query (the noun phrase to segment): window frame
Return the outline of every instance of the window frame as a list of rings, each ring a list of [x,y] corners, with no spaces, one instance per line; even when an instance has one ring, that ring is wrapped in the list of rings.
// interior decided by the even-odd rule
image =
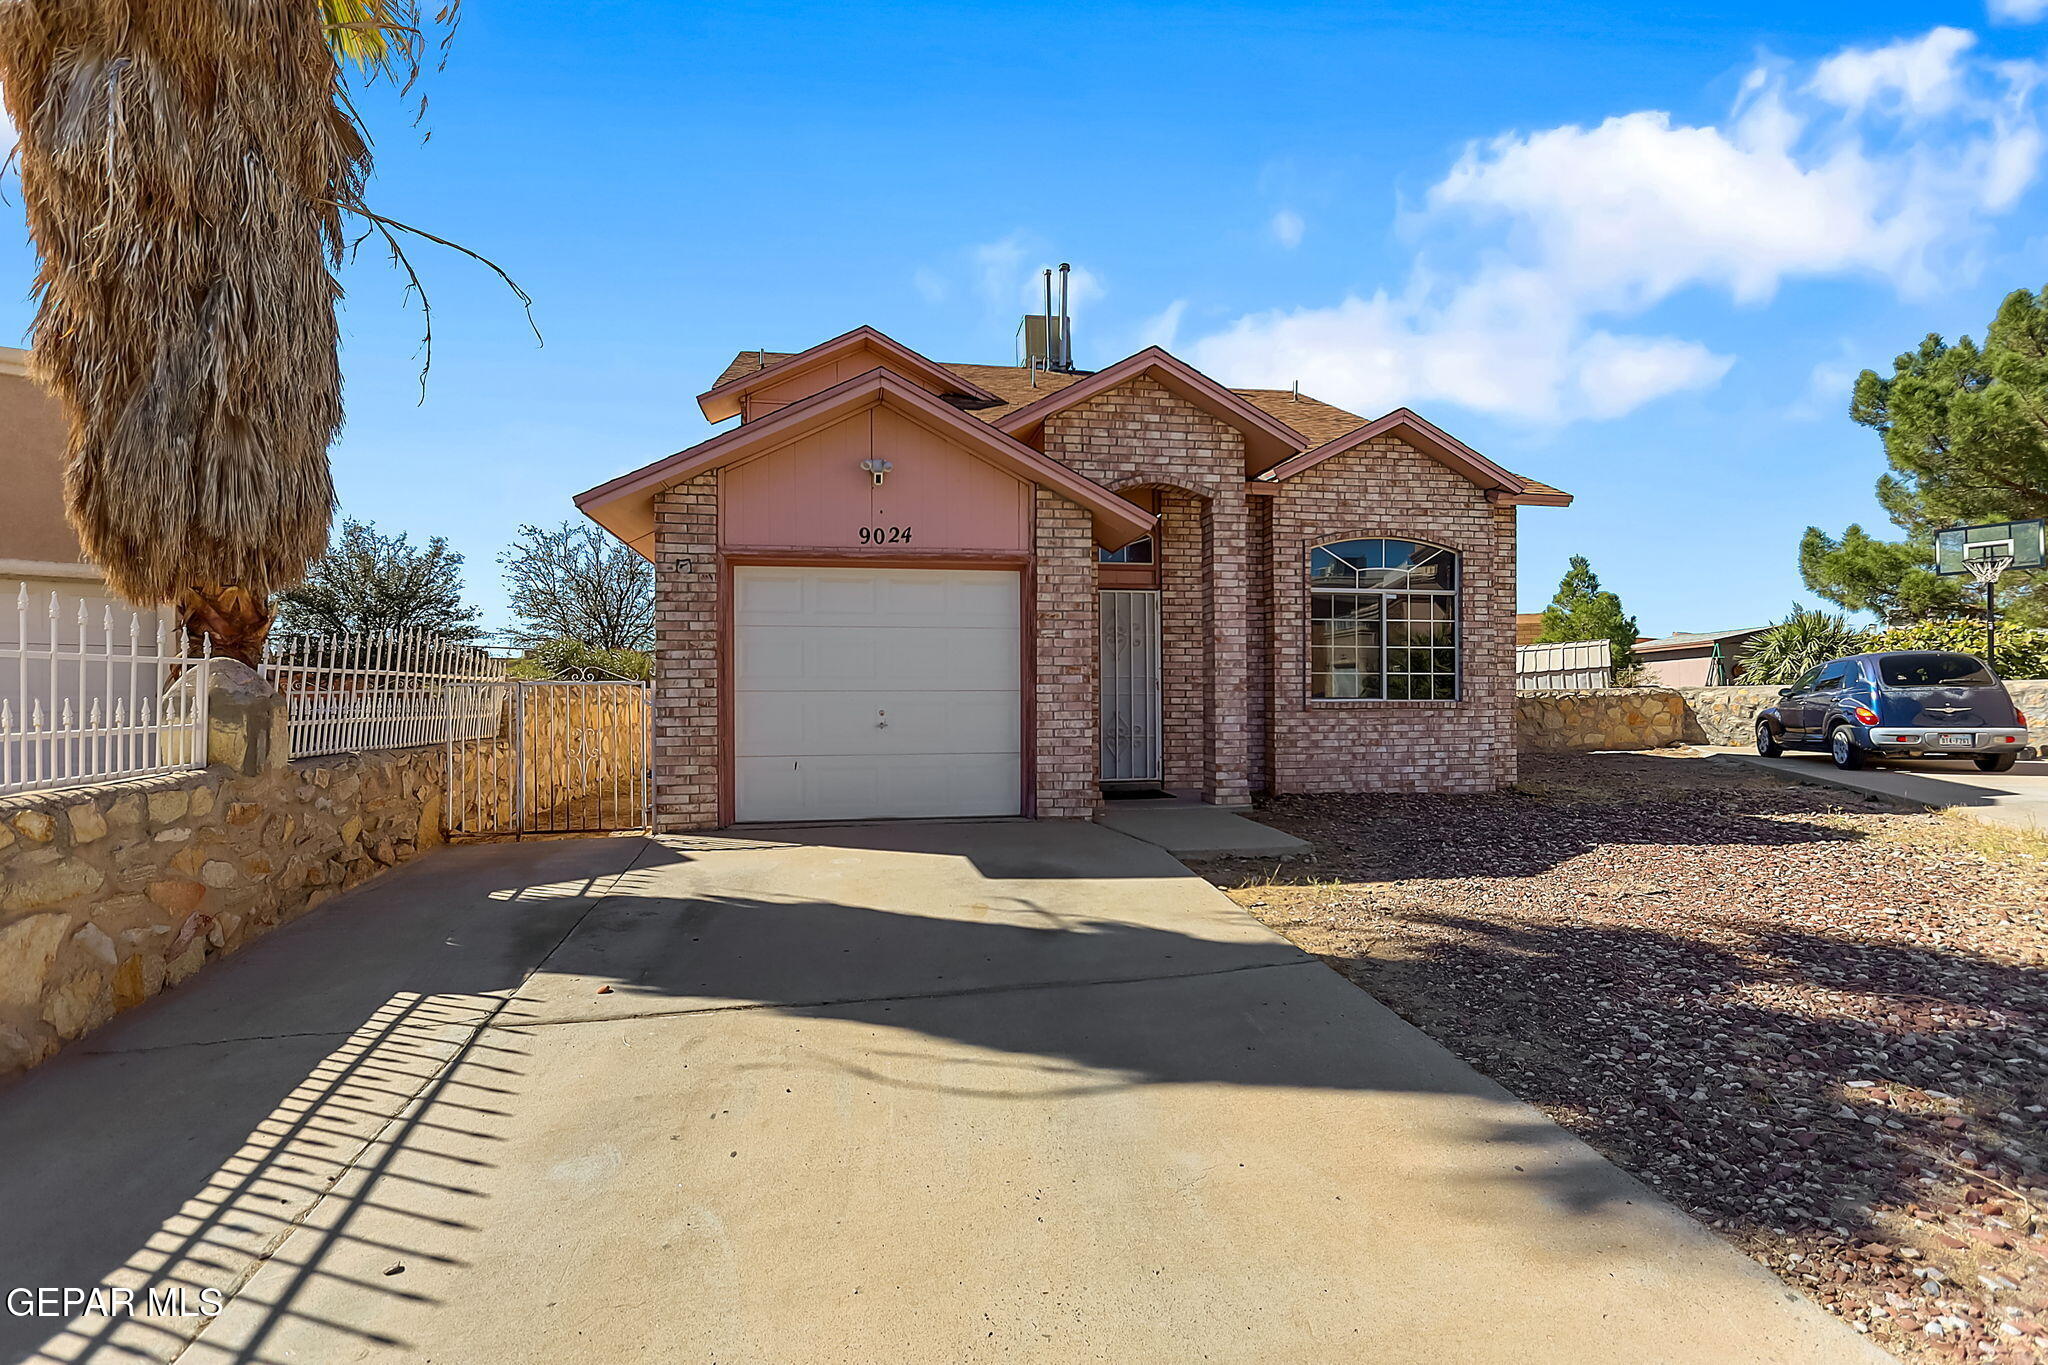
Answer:
[[[1300,562],[1305,595],[1303,621],[1304,700],[1309,707],[1456,705],[1464,702],[1463,638],[1464,554],[1456,548],[1417,536],[1381,533],[1330,537],[1306,543]],[[1379,599],[1379,696],[1353,697],[1317,696],[1315,599],[1320,595],[1336,598],[1373,597]],[[1424,597],[1449,600],[1451,694],[1447,697],[1386,697],[1388,670],[1390,602],[1400,597]],[[1399,542],[1447,555],[1454,569],[1454,586],[1446,590],[1405,587],[1353,588],[1317,586],[1312,577],[1316,551],[1367,541]],[[1436,677],[1436,673],[1417,674],[1403,670],[1404,677]]]

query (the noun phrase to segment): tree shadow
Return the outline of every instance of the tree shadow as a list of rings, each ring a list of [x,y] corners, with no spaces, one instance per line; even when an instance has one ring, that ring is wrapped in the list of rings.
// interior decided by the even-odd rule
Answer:
[[[1568,1129],[1709,1224],[1730,1233],[1767,1232],[1805,1246],[1927,1242],[1937,1262],[1898,1262],[1886,1252],[1846,1262],[1853,1267],[1839,1287],[1866,1293],[1869,1303],[1889,1292],[1905,1301],[1892,1307],[1913,1326],[1938,1312],[1914,1265],[1934,1264],[1947,1257],[1971,1296],[1979,1273],[2005,1277],[2027,1305],[2048,1300],[2048,1049],[2039,1022],[2048,1015],[2048,970],[1968,953],[1796,930],[1746,932],[1731,922],[1714,926],[1714,940],[1647,927],[1586,923],[1514,924],[1446,913],[1410,912],[1398,947],[1328,954],[1325,961],[1514,1092],[1560,1118]],[[1548,1125],[1504,1125],[1498,1138],[1547,1148],[1561,1135]],[[1586,1193],[1563,1181],[1554,1195],[1571,1207],[1586,1207]]]
[[[861,1026],[861,1041],[806,1044],[800,1065],[869,1082],[998,1104],[1184,1084],[1467,1097],[1504,1116],[1508,1095],[1409,1029],[1373,1027],[1355,990],[1206,890],[1189,904],[1185,869],[1159,850],[1090,826],[933,826],[790,832],[766,839],[581,840],[447,850],[349,895],[220,963],[0,1093],[0,1148],[35,1156],[0,1170],[0,1261],[20,1284],[235,1287],[224,1318],[0,1317],[0,1360],[176,1355],[203,1329],[209,1357],[253,1362],[302,1357],[284,1339],[309,1327],[342,1350],[402,1347],[403,1324],[448,1298],[493,1293],[463,1278],[477,1239],[517,1236],[484,1202],[525,1097],[560,1074],[535,1075],[541,1039],[608,1021],[755,1010]],[[1659,992],[1681,1022],[1669,1044],[1704,1065],[1729,1038],[1765,1029],[1797,1039],[1812,1063],[1795,1072],[1755,1057],[1757,1103],[1813,1107],[1840,1088],[1871,1027],[1847,1019],[1797,1020],[1755,993],[1781,971],[1820,971],[1830,945],[1798,938],[1713,952],[1646,931],[1600,930],[1595,940],[1474,920],[1433,966],[1468,987],[1448,997],[1503,1041],[1554,1012],[1567,1047],[1613,1049],[1598,1019]],[[1862,971],[1889,982],[1898,1010],[1940,1007],[1980,1032],[1999,995],[2038,1006],[2039,981],[1963,957],[1931,963],[1876,957]],[[1552,1147],[1519,1176],[1569,1210],[1589,1214],[1639,1197],[1639,1187],[1544,1126],[1508,1116],[1468,1140]],[[1807,1159],[1789,1164],[1780,1148],[1719,1170],[1806,1195],[1821,1158],[1855,1169],[1866,1201],[1898,1201],[1910,1182],[1816,1113]],[[1506,965],[1552,964],[1534,1000],[1508,1000]],[[369,1253],[401,1270],[361,1272]],[[1971,1107],[1991,1102],[1982,1086],[1959,1096]],[[1340,964],[1371,980],[1376,965]],[[1680,1120],[1693,1111],[1657,1095]]]

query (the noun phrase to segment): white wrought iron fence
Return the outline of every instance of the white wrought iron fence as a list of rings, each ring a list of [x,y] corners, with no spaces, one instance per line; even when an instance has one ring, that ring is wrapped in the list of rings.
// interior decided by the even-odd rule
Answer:
[[[111,779],[204,767],[210,640],[191,654],[185,636],[159,612],[117,611],[111,600],[93,593],[33,590],[24,582],[16,584],[11,622],[0,611],[0,793],[58,788]]]
[[[292,757],[304,757],[378,749],[411,747],[496,736],[503,722],[506,663],[477,648],[419,630],[333,636],[273,636],[267,647],[263,673],[286,699]]]

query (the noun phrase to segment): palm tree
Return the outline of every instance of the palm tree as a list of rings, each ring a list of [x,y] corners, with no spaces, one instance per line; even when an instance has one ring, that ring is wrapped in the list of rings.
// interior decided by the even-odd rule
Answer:
[[[371,154],[344,87],[346,68],[408,81],[418,70],[422,29],[415,4],[398,0],[0,0],[0,86],[19,135],[19,173],[31,233],[41,256],[32,347],[39,378],[57,395],[69,416],[66,509],[86,551],[116,591],[138,603],[175,603],[188,633],[210,633],[217,653],[256,663],[271,622],[271,593],[296,583],[325,547],[334,504],[327,449],[342,420],[335,312],[345,215],[358,214],[388,236],[388,226],[360,202]]]

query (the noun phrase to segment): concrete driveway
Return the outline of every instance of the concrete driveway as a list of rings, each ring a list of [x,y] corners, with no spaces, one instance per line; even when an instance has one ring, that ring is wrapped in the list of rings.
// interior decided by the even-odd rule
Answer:
[[[1006,823],[814,829],[761,838],[614,839],[465,847],[436,854],[270,937],[0,1093],[0,1276],[13,1286],[179,1286],[220,1292],[219,1315],[0,1317],[0,1359],[491,1362],[1442,1361],[1877,1361],[1886,1357],[1325,968],[1266,931],[1160,850],[1091,825]]]
[[[2048,835],[2048,761],[2038,759],[2019,762],[2006,774],[1983,773],[1967,762],[1935,759],[1888,760],[1854,772],[1838,770],[1827,755],[1793,750],[1777,758],[1764,758],[1749,749],[1722,748],[1709,751],[1798,780],[1812,782],[1947,810],[1984,824]]]

